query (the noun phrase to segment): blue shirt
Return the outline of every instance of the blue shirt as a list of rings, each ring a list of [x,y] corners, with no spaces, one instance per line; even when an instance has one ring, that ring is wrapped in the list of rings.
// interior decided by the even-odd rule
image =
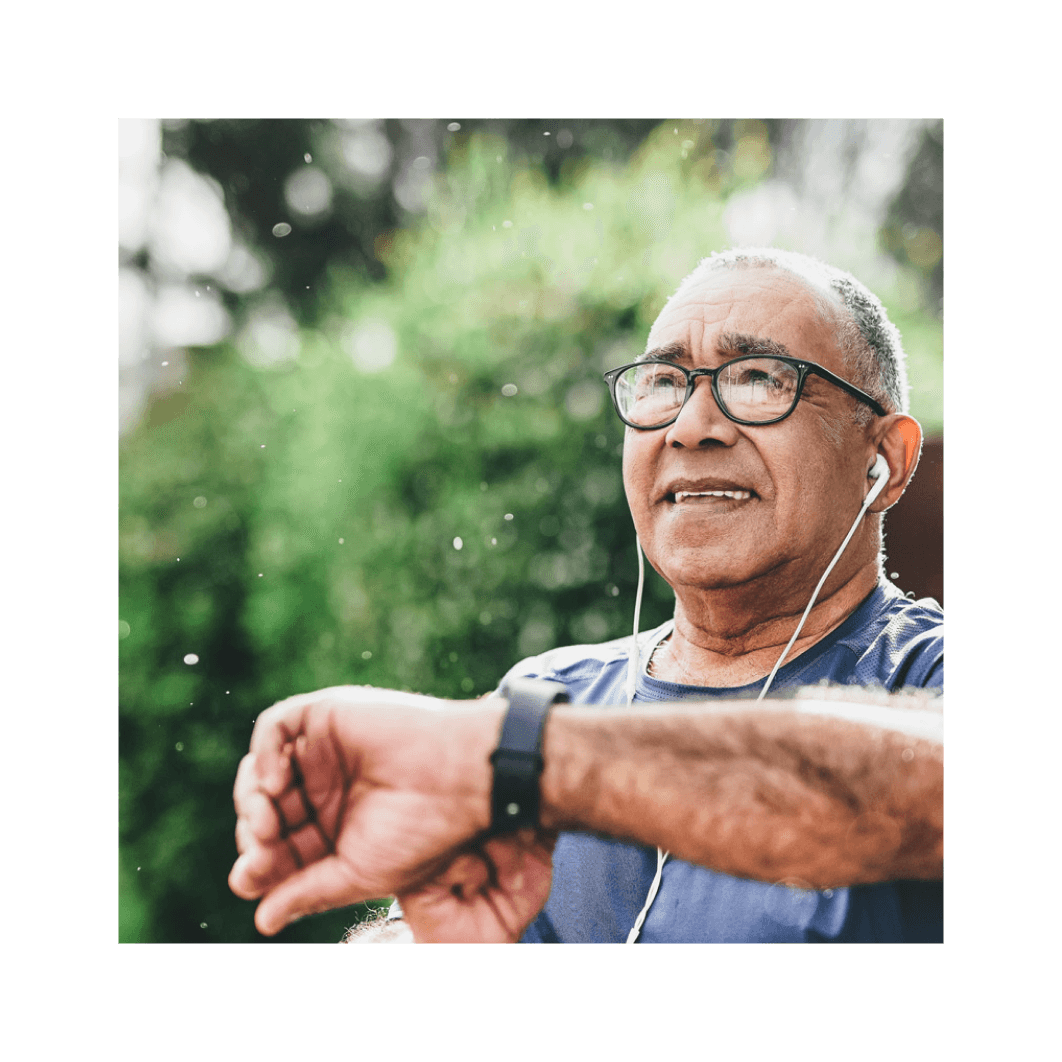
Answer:
[[[670,858],[664,867],[659,891],[643,926],[638,942],[927,942],[943,940],[943,882],[905,881],[818,891],[737,878]],[[934,600],[910,601],[884,579],[852,615],[828,636],[778,670],[770,693],[821,683],[878,687],[893,692],[906,688],[943,690],[943,613]],[[549,901],[522,937],[522,942],[624,942],[644,904],[658,865],[656,849],[577,833],[563,833],[557,841],[553,861],[553,881]],[[573,704],[623,705],[630,638],[594,646],[575,646],[554,650],[519,663],[506,676],[538,677],[564,683]],[[736,688],[696,688],[654,679],[643,670],[651,651],[674,628],[672,621],[639,637],[642,665],[634,699],[641,702],[755,697],[764,682]]]

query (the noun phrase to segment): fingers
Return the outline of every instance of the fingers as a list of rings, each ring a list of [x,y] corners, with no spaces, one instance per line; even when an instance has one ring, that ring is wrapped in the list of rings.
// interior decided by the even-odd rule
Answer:
[[[248,754],[240,763],[234,788],[234,801],[237,813],[235,836],[239,857],[229,874],[230,889],[245,899],[257,898],[284,879],[332,850],[332,843],[317,826],[316,817],[301,791],[291,785],[294,775],[289,747],[276,760],[271,772],[268,766],[270,754],[266,752]],[[281,786],[289,787],[276,796],[266,788],[276,790]]]
[[[256,910],[255,924],[261,934],[272,937],[290,923],[309,915],[377,898],[371,895],[363,895],[356,887],[349,869],[338,857],[330,856],[294,873],[266,894]]]
[[[255,899],[261,896],[268,888],[277,874],[276,864],[270,852],[255,841],[238,858],[229,873],[228,884],[233,893],[243,899]]]

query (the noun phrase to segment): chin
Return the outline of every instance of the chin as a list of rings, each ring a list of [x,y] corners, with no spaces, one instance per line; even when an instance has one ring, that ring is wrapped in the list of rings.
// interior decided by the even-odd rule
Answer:
[[[718,590],[741,586],[756,578],[757,574],[764,574],[750,565],[735,563],[733,556],[707,558],[702,555],[672,558],[663,568],[652,562],[655,569],[673,589],[690,588],[705,590]]]

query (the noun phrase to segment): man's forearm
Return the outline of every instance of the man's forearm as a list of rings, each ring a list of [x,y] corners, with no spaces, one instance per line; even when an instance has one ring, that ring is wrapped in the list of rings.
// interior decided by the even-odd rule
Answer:
[[[943,757],[939,711],[925,706],[900,708],[895,697],[886,704],[774,702],[771,706],[732,702],[721,705],[670,705],[608,710],[562,706],[555,708],[546,730],[542,802],[543,825],[549,829],[583,830],[664,847],[676,857],[733,875],[767,881],[794,879],[819,888],[907,878],[939,879],[943,872]]]
[[[306,915],[394,894],[418,940],[514,940],[547,899],[552,842],[559,830],[587,831],[667,849],[678,858],[740,877],[826,887],[910,878],[941,878],[943,758],[939,710],[850,702],[805,705],[795,701],[657,705],[630,709],[555,706],[545,728],[540,829],[486,838],[491,819],[491,754],[501,731],[505,702],[499,698],[426,708],[384,701],[341,687],[290,698],[261,713],[234,785],[239,856],[228,878],[237,896],[260,900],[255,925],[267,935]]]

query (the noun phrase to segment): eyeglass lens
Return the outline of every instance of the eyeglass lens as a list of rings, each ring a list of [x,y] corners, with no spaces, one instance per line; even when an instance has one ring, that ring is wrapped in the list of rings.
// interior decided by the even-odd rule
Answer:
[[[716,390],[724,412],[743,421],[756,422],[770,421],[787,414],[796,401],[799,376],[796,367],[772,358],[754,358],[729,363],[720,370],[716,378]],[[623,418],[636,426],[653,427],[675,419],[684,402],[688,379],[680,368],[666,364],[645,363],[630,367],[618,377],[614,391]]]

